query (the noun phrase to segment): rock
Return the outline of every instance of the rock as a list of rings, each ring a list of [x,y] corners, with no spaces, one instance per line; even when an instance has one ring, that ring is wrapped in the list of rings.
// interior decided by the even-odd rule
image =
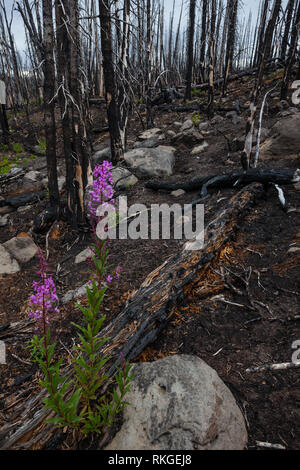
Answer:
[[[189,129],[193,128],[193,124],[192,120],[186,120],[182,125],[180,129],[180,132],[183,132]]]
[[[34,152],[38,155],[45,155],[46,153],[46,149],[44,149],[39,145],[35,145],[34,148]]]
[[[177,144],[181,144],[181,143],[189,147],[202,143],[204,139],[203,135],[196,129],[194,127],[192,128],[186,130],[186,131],[176,134],[171,140],[171,142]]]
[[[166,134],[167,134],[168,137],[173,137],[177,134],[172,130],[168,130]]]
[[[132,150],[124,154],[124,159],[127,165],[134,170],[138,177],[154,177],[172,175],[175,161],[174,151],[176,150],[172,147],[168,146],[157,146],[159,147],[149,149],[143,148]]]
[[[23,181],[32,182],[37,182],[41,180],[42,180],[42,175],[39,171],[33,170],[31,171],[30,171],[24,176]]]
[[[10,215],[6,214],[2,216],[0,216],[0,227],[2,227],[6,226],[8,222],[9,216]]]
[[[198,126],[199,131],[203,131],[208,129],[209,125],[209,122],[200,122]]]
[[[116,185],[115,187],[117,190],[124,189],[128,188],[128,187],[132,186],[138,182],[138,180],[128,169],[121,167],[114,167],[111,172],[113,180]]]
[[[299,112],[297,108],[292,107],[288,109],[280,112],[278,113],[278,117],[286,117],[292,115],[298,114]]]
[[[173,124],[173,126],[177,128],[181,128],[182,124],[181,122],[175,121]]]
[[[247,433],[243,416],[232,394],[214,370],[198,357],[185,355],[175,355],[149,363],[136,363],[132,371],[136,374],[131,384],[131,389],[126,396],[126,401],[132,404],[125,408],[123,426],[106,448],[106,450],[220,450],[242,450],[247,442]]]
[[[11,255],[7,249],[2,245],[0,245],[0,274],[12,274],[17,272],[20,271],[20,267],[18,263]]]
[[[161,129],[159,128],[153,128],[145,131],[141,134],[140,134],[138,138],[141,140],[145,140],[151,138],[156,135],[161,133]]]
[[[300,146],[300,114],[292,115],[283,119],[279,121],[272,127],[270,131],[271,135],[262,145],[260,151],[260,159],[268,159],[269,156],[281,156],[295,154],[299,152]]]
[[[47,164],[46,157],[37,157],[36,159],[32,160],[30,164],[30,168],[35,171],[39,171],[43,170],[47,168]]]
[[[205,149],[206,148],[208,147],[208,143],[205,141],[203,141],[203,143],[193,148],[192,152],[191,150],[191,155],[196,155],[202,153]]]
[[[219,115],[215,115],[211,120],[211,122],[210,120],[211,124],[215,124],[220,123],[224,121],[224,118],[223,117]]]
[[[289,248],[288,253],[299,253],[300,251],[300,247],[298,247],[294,246],[294,247]]]
[[[103,149],[96,152],[92,155],[92,160],[94,164],[99,164],[103,163],[104,160],[106,160],[110,161],[111,159],[111,148],[109,147],[107,147]]]
[[[229,111],[231,112],[227,112],[225,116],[227,118],[233,119],[232,118],[237,116],[237,112],[235,111]]]
[[[82,251],[78,254],[76,255],[75,260],[75,264],[77,264],[85,261],[93,256],[93,254],[92,250],[88,247]]]
[[[151,137],[140,142],[141,141],[135,142],[136,143],[132,146],[135,148],[154,148],[158,146],[160,142],[161,138],[160,140],[159,137],[155,135],[156,136]]]
[[[175,190],[171,192],[171,195],[174,197],[179,197],[183,195],[184,193],[185,195],[185,191],[182,189],[177,189],[179,190]]]
[[[27,262],[33,258],[38,252],[38,248],[30,236],[15,237],[7,241],[3,245],[17,261],[23,264]]]
[[[87,283],[83,285],[76,289],[67,291],[63,296],[62,299],[62,303],[65,304],[71,301],[71,300],[79,298],[85,295],[86,295],[86,286],[89,284]]]
[[[5,215],[14,211],[15,210],[12,206],[8,205],[7,205],[0,207],[0,215]]]

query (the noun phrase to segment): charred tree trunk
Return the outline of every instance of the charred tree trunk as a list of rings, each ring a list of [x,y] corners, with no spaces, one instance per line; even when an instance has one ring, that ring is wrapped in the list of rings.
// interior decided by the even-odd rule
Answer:
[[[208,118],[211,119],[214,114],[214,79],[215,57],[215,33],[216,11],[216,0],[211,0],[211,23],[210,30],[209,53],[209,79],[208,102]]]
[[[295,0],[289,0],[288,4],[286,8],[286,17],[284,33],[281,46],[281,52],[280,56],[282,61],[285,62],[289,36],[291,23],[292,19],[292,16],[295,5]]]
[[[201,38],[200,59],[200,82],[203,83],[205,82],[205,59],[206,43],[207,25],[206,27],[207,21],[207,0],[203,0],[202,5],[202,15],[201,34]]]
[[[236,29],[237,16],[238,6],[238,0],[229,0],[229,11],[228,26],[227,41],[226,52],[225,63],[224,74],[223,91],[223,95],[225,94],[229,75],[232,71],[232,66],[234,50],[235,43]]]
[[[110,136],[111,144],[111,158],[113,165],[117,164],[123,154],[122,140],[121,139],[119,123],[120,123],[120,117],[117,102],[117,86],[113,55],[113,43],[111,23],[111,17],[110,0],[99,0],[99,7],[101,30],[101,43],[103,62],[103,68],[105,91],[105,96],[107,107],[107,113]]]
[[[195,14],[196,0],[190,0],[189,11],[189,25],[188,29],[187,48],[187,59],[186,78],[186,82],[185,99],[190,101],[191,97],[191,88],[193,68],[194,50],[194,41],[195,19]]]
[[[284,72],[284,75],[281,90],[281,94],[280,96],[281,100],[286,100],[287,96],[289,84],[291,77],[293,66],[295,64],[296,54],[298,43],[299,38],[300,22],[300,1],[298,4],[296,15],[293,23],[292,32],[288,56]]]
[[[43,0],[42,4],[44,37],[43,41],[44,59],[43,69],[44,71],[44,116],[46,147],[46,152],[50,205],[59,208],[59,193],[57,179],[56,143],[56,133],[55,110],[54,96],[55,92],[55,75],[53,51],[54,47],[53,15],[52,12],[52,1]]]

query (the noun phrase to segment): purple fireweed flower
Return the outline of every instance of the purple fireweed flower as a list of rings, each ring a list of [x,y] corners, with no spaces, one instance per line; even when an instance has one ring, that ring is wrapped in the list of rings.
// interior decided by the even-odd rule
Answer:
[[[113,184],[113,180],[111,172],[112,165],[111,162],[105,161],[100,165],[96,165],[93,172],[94,179],[90,193],[91,199],[89,203],[90,212],[92,216],[96,217],[96,211],[98,206],[104,206],[109,203],[113,204],[114,202],[113,197],[114,193]]]
[[[59,309],[55,306],[58,300],[56,293],[56,288],[53,280],[48,270],[46,261],[39,247],[40,269],[38,273],[41,277],[41,281],[33,281],[33,286],[34,294],[30,298],[30,305],[34,308],[28,313],[28,317],[37,319],[39,323],[49,324],[50,320],[49,314],[52,315],[59,313]]]

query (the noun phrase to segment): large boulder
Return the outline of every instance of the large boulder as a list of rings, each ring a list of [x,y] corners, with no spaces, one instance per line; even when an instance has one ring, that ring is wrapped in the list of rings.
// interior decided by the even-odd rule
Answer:
[[[158,135],[159,134],[162,132],[160,128],[151,128],[146,130],[141,134],[137,137],[141,140],[146,140]]]
[[[125,400],[131,404],[124,410],[124,421],[120,430],[107,447],[108,450],[242,450],[247,442],[247,433],[243,416],[233,396],[214,370],[198,357],[186,355],[175,355],[150,363],[139,363],[134,366],[133,371],[136,374]]]
[[[111,172],[113,180],[116,190],[125,189],[129,187],[132,186],[138,182],[138,180],[128,169],[121,167],[114,167]]]
[[[271,132],[271,137],[266,140],[261,147],[260,151],[261,159],[266,158],[274,156],[282,156],[296,154],[300,153],[300,114],[295,115],[291,115],[279,121],[272,127]]]
[[[204,137],[195,127],[191,127],[175,135],[171,140],[172,144],[183,144],[187,146],[188,147],[194,147],[195,145],[203,143],[204,139]]]
[[[12,274],[17,272],[20,271],[20,267],[18,263],[12,256],[8,250],[2,245],[0,245],[0,274]]]
[[[33,258],[38,252],[38,248],[30,236],[14,237],[3,244],[3,245],[11,254],[18,262],[22,264],[27,262]]]
[[[171,175],[175,164],[174,148],[169,146],[159,146],[155,148],[144,148],[134,149],[124,154],[124,159],[127,165],[134,170],[138,177],[157,177]]]

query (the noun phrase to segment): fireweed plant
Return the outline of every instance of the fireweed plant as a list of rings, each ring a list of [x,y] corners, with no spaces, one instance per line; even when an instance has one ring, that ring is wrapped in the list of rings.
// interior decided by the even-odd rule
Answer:
[[[54,357],[56,343],[51,334],[51,321],[54,315],[58,314],[56,288],[40,249],[40,282],[33,282],[34,293],[31,297],[30,302],[32,309],[28,316],[37,320],[38,333],[33,338],[30,344],[33,360],[39,364],[43,373],[44,377],[40,384],[47,389],[48,396],[43,399],[44,407],[54,412],[54,416],[47,421],[59,427],[67,427],[79,429],[85,434],[94,432],[101,433],[104,427],[109,427],[128,403],[124,401],[124,397],[130,387],[130,383],[133,377],[130,373],[131,365],[120,355],[120,365],[113,379],[112,392],[101,395],[100,390],[110,378],[102,371],[110,357],[101,356],[101,348],[110,338],[101,338],[99,334],[105,320],[106,316],[100,314],[101,305],[107,290],[114,279],[119,279],[121,269],[118,265],[113,271],[108,262],[108,238],[101,240],[96,235],[96,227],[101,218],[97,216],[97,209],[113,203],[113,182],[111,172],[111,162],[104,161],[102,165],[97,165],[94,170],[94,181],[90,193],[89,216],[93,234],[93,242],[90,248],[94,254],[89,261],[91,269],[90,279],[86,287],[87,297],[87,306],[77,305],[82,313],[83,325],[72,323],[78,330],[79,344],[74,346],[71,360],[74,372],[72,379],[66,379],[62,372],[62,360],[55,362]]]

